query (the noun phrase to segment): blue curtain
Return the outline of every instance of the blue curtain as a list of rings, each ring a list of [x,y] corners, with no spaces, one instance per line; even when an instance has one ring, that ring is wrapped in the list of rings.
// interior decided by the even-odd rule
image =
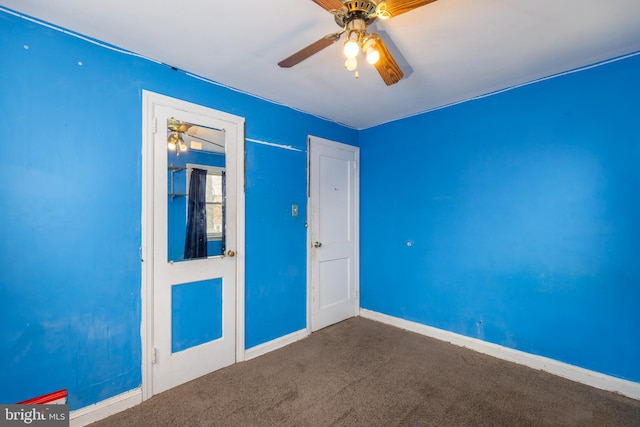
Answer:
[[[199,169],[193,168],[191,174],[188,195],[188,204],[187,223],[185,244],[184,259],[205,258],[208,256],[207,251],[207,232],[206,209],[206,180],[207,170]]]

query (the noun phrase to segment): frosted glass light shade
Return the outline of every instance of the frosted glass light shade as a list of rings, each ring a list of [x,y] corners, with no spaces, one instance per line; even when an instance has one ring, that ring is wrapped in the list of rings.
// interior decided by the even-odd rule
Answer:
[[[377,50],[372,47],[369,47],[366,53],[366,58],[368,63],[373,65],[377,63],[378,62],[380,58],[380,54]]]
[[[344,50],[343,48],[344,53],[347,58],[355,58],[357,55],[359,51],[359,47],[357,42],[353,40],[348,40],[344,45]]]
[[[357,58],[355,57],[351,58],[348,58],[345,62],[345,67],[348,71],[352,71],[356,70],[357,66]]]

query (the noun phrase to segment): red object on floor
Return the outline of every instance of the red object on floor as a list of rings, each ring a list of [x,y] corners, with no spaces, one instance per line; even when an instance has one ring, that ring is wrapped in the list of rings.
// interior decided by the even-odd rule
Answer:
[[[23,401],[17,404],[46,404],[59,403],[63,404],[66,403],[67,393],[66,388],[61,390],[57,391],[44,395]]]

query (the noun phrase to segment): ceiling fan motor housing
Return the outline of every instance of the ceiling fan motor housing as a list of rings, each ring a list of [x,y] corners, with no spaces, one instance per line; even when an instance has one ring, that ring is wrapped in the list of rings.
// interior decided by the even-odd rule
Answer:
[[[350,22],[356,19],[360,19],[365,22],[365,26],[375,21],[377,18],[376,10],[377,6],[377,2],[369,0],[350,0],[343,2],[343,7],[335,13],[335,20],[338,25],[343,28]]]

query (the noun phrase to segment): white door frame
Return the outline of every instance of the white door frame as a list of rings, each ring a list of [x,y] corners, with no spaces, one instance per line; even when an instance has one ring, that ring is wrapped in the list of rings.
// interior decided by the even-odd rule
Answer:
[[[313,245],[312,235],[313,225],[312,221],[318,220],[313,218],[313,203],[316,203],[311,198],[311,183],[312,179],[318,179],[318,171],[312,170],[311,163],[312,144],[320,144],[338,149],[350,151],[355,153],[354,195],[355,203],[355,218],[354,222],[355,244],[354,258],[355,278],[354,289],[355,287],[355,316],[359,316],[360,310],[360,289],[359,285],[360,281],[359,260],[360,251],[359,248],[359,223],[360,219],[359,214],[360,185],[359,172],[360,165],[359,152],[359,147],[317,137],[309,135],[307,147],[307,167],[308,171],[307,186],[307,195],[308,199],[307,204],[307,332],[309,335],[312,331],[313,299],[312,267]]]
[[[148,91],[143,89],[142,98],[143,110],[142,172],[142,238],[140,251],[142,280],[141,287],[141,333],[142,355],[142,399],[146,400],[153,395],[152,382],[153,332],[154,313],[153,300],[153,261],[154,236],[153,232],[154,220],[153,210],[154,178],[153,144],[154,138],[154,106],[164,106],[175,109],[205,115],[214,116],[218,119],[226,122],[230,128],[235,127],[236,133],[236,162],[234,166],[237,171],[237,213],[236,290],[236,362],[244,361],[245,357],[244,341],[245,321],[244,305],[245,299],[245,209],[244,118],[185,101]]]

